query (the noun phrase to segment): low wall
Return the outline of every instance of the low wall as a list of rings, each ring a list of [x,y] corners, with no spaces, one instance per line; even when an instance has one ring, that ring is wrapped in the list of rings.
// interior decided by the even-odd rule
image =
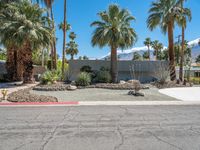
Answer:
[[[141,81],[142,82],[150,82],[154,80],[155,80],[155,75],[158,71],[159,73],[159,66],[168,66],[168,62],[166,61],[118,61],[118,80],[124,80],[137,79]],[[102,67],[110,68],[110,61],[100,60],[70,60],[69,63],[69,68],[71,75],[71,80],[76,80],[77,77],[80,72],[80,69],[84,66],[90,66],[92,69],[97,71]],[[133,75],[131,70],[135,70]]]

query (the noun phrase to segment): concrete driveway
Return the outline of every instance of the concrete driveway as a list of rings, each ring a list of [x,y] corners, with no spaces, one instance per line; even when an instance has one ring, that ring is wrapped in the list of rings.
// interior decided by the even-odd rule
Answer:
[[[186,87],[182,88],[171,88],[163,89],[159,90],[159,92],[166,95],[180,100],[187,101],[200,101],[200,87]]]
[[[78,107],[0,107],[0,150],[200,150],[200,106],[80,106]]]

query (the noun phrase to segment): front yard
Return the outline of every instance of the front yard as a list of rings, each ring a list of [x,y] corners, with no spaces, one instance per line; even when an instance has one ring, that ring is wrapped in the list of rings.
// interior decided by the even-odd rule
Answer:
[[[152,88],[145,90],[141,90],[142,94],[143,92],[145,96],[143,97],[138,97],[130,95],[128,95],[128,90],[113,90],[109,89],[93,88],[78,89],[75,91],[39,91],[31,90],[30,93],[38,95],[52,96],[57,98],[59,102],[60,101],[172,101],[177,100],[177,99],[164,95],[160,93],[159,92],[157,88],[152,87]]]

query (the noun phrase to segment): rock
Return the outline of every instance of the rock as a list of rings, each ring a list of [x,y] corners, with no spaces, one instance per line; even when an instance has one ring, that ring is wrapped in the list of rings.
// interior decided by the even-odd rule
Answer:
[[[129,80],[126,82],[133,84],[137,84],[135,83],[140,84],[140,81],[138,80]]]
[[[29,92],[29,91],[33,89],[31,88],[27,88],[29,89],[18,90],[20,91],[14,92],[8,95],[7,100],[7,101],[14,102],[58,102],[57,98],[50,96],[36,95]]]
[[[125,84],[126,82],[124,80],[120,80],[120,84]]]
[[[150,87],[148,86],[142,86],[142,89],[150,89]]]
[[[77,82],[73,81],[72,80],[71,85],[76,85],[76,83]]]
[[[76,86],[70,85],[67,89],[67,90],[72,91],[76,90],[78,88]]]
[[[129,90],[128,95],[131,95],[139,97],[139,96],[144,97],[144,93],[134,91],[130,91]]]

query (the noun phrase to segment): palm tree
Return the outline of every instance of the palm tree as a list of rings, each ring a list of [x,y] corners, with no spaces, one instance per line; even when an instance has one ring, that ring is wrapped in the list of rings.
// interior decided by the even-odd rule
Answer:
[[[71,55],[71,60],[75,59],[74,58],[74,55],[77,55],[78,53],[78,43],[77,45],[75,41],[74,41],[76,37],[76,34],[73,32],[71,32],[69,36],[70,40],[70,41],[67,45],[66,49],[66,53],[67,55]]]
[[[58,28],[64,32],[68,32],[67,31],[71,30],[71,25],[67,23],[66,24],[66,28],[64,30],[64,25],[62,21],[58,26]]]
[[[74,55],[77,55],[78,53],[78,45],[74,42],[76,41],[71,41],[67,44],[66,53],[66,54],[71,56],[71,60],[74,60]]]
[[[154,50],[154,55],[156,56],[156,60],[161,59],[159,58],[158,57],[159,51],[160,53],[163,48],[163,44],[161,42],[160,44],[158,40],[156,40],[152,42],[152,47]]]
[[[147,20],[147,25],[150,30],[154,30],[157,26],[161,26],[160,27],[165,34],[168,33],[169,60],[170,62],[170,77],[172,81],[177,79],[176,78],[175,60],[174,55],[174,33],[173,35],[174,26],[177,21],[178,15],[179,17],[183,9],[181,8],[181,4],[180,6],[182,0],[157,0],[156,2],[152,2],[152,5],[149,11],[150,14]]]
[[[62,59],[62,75],[64,75],[65,60],[65,52],[66,38],[66,32],[63,32],[63,44]],[[64,0],[64,17],[63,21],[64,25],[63,23],[63,29],[66,29],[67,23],[66,25],[67,17],[67,0]]]
[[[44,10],[38,7],[40,6],[36,5],[33,5],[29,2],[28,1],[24,1],[20,3],[14,3],[8,4],[6,8],[1,12],[0,19],[0,23],[1,41],[3,41],[5,46],[9,49],[9,53],[15,53],[14,56],[14,60],[17,65],[19,65],[17,69],[18,69],[19,72],[23,74],[23,79],[24,83],[29,83],[33,81],[33,69],[32,52],[33,50],[38,48],[39,47],[47,47],[50,43],[52,35],[51,32],[50,28],[48,28],[45,24],[50,21],[47,17],[43,16]]]
[[[146,38],[144,42],[144,45],[147,46],[148,50],[148,58],[150,62],[150,47],[152,43],[150,38]]]
[[[149,55],[148,51],[145,51],[143,54],[143,59],[145,60],[149,59]]]
[[[181,48],[180,61],[179,77],[179,80],[182,81],[183,81],[183,69],[184,59],[184,55],[185,39],[185,31],[187,24],[187,20],[191,21],[192,17],[191,18],[191,13],[190,9],[186,8],[183,8],[183,6],[184,0],[182,0],[181,6],[182,8],[182,12],[180,17],[178,21],[178,23],[182,28],[182,44]]]
[[[134,52],[133,55],[133,59],[131,60],[136,61],[142,60],[141,59],[142,57],[138,52]]]
[[[54,0],[40,0],[40,1],[44,3],[48,10],[47,12],[47,16],[50,17],[51,17],[52,22],[51,25],[49,24],[50,27],[51,26],[53,33],[54,36],[52,37],[51,50],[52,66],[53,69],[57,69],[57,55],[56,44],[56,40],[55,29],[56,31],[55,24],[53,10],[53,6]],[[38,2],[36,3],[39,3],[39,0],[36,1]]]
[[[120,9],[119,5],[113,4],[111,5],[110,5],[107,11],[105,11],[98,13],[100,19],[99,21],[95,21],[90,25],[96,27],[95,31],[93,32],[92,41],[92,45],[94,46],[98,45],[101,48],[105,46],[109,46],[111,49],[111,70],[112,82],[117,82],[117,54],[117,49],[120,48],[122,49],[130,47],[134,44],[137,38],[137,36],[133,28],[131,28],[131,21],[135,20],[135,18],[130,14],[128,10],[124,9]]]

